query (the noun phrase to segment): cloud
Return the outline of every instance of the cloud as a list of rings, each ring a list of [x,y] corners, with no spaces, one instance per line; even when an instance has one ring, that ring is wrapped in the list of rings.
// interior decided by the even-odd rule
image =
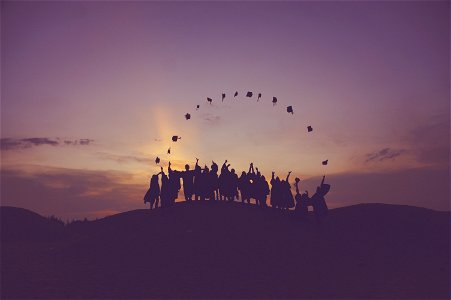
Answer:
[[[204,113],[200,115],[201,118],[210,125],[219,125],[221,121],[221,117],[217,115],[214,115],[210,113]]]
[[[95,171],[61,168],[25,166],[27,167],[2,169],[1,184],[1,193],[2,205],[15,206],[33,210],[45,216],[53,214],[65,220],[101,217],[114,212],[126,211],[144,207],[142,198],[148,187],[147,178],[142,178],[142,183],[137,183],[135,177],[129,173],[117,171]]]
[[[114,161],[120,163],[124,163],[135,162],[147,164],[154,163],[154,158],[150,158],[146,157],[129,155],[120,155],[102,152],[97,153],[101,158]]]
[[[450,122],[449,113],[443,113],[435,116],[427,121],[415,127],[410,133],[409,140],[419,161],[427,164],[438,165],[449,165],[449,156],[450,144],[449,146],[450,128],[449,126]]]
[[[381,161],[388,159],[393,159],[399,156],[406,151],[402,149],[397,150],[389,148],[385,148],[378,151],[372,153],[368,153],[366,156],[366,162]]]
[[[21,139],[9,138],[0,138],[0,150],[14,150],[27,149],[33,147],[45,145],[55,146],[68,145],[89,145],[95,141],[91,139],[67,140],[63,140],[63,141],[59,138],[54,139],[42,137],[35,137],[31,138],[25,138]]]

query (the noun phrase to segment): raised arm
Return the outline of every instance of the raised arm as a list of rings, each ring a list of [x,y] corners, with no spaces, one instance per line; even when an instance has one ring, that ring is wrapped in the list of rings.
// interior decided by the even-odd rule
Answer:
[[[289,182],[289,178],[292,172],[293,171],[289,171],[289,172],[286,178],[286,181]]]
[[[321,188],[323,186],[325,179],[325,175],[324,175],[321,182]]]

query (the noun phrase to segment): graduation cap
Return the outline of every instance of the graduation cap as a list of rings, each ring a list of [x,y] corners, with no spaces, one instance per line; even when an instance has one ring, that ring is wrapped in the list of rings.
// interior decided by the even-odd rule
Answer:
[[[186,120],[189,120],[191,117],[192,116],[188,113],[186,113],[185,116]]]
[[[226,95],[225,93],[222,93],[222,101],[225,99]]]
[[[196,108],[196,110],[200,108],[200,105],[197,105]]]
[[[322,161],[322,165],[327,165],[328,164],[328,160],[324,160],[326,161]]]
[[[294,113],[293,110],[292,106],[288,106],[287,108],[287,112],[293,114]]]
[[[161,163],[160,162],[160,158],[158,157],[156,157],[155,162],[157,164]]]
[[[172,141],[175,142],[179,139],[181,139],[181,137],[179,137],[175,135],[176,136],[172,136]]]
[[[262,94],[260,93],[258,93],[258,97],[257,101],[261,98]]]
[[[277,97],[273,97],[272,103],[273,103],[274,106],[277,102]]]
[[[314,129],[310,126],[307,127],[308,132],[314,131],[312,130]]]
[[[238,91],[236,91],[234,95],[234,97],[238,96]]]
[[[248,91],[246,95],[246,97],[252,97],[253,96],[253,92]]]
[[[167,154],[171,154],[171,148],[169,147],[167,151]]]
[[[212,99],[208,97],[207,96],[207,101],[211,104],[212,103]]]

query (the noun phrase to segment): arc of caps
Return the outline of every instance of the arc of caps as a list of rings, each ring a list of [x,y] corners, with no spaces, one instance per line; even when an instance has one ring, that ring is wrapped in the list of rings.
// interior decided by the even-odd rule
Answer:
[[[192,116],[188,113],[186,113],[185,116],[186,120],[189,120],[191,117]]]
[[[313,130],[312,126],[308,126],[307,128],[308,132],[314,131]]]
[[[234,95],[234,97],[238,96],[238,91],[236,91]]]
[[[207,97],[207,101],[211,104],[213,100],[212,99],[212,98]]]
[[[167,151],[167,154],[171,154],[171,148],[169,147]]]
[[[226,96],[226,94],[224,93],[222,93],[222,100],[223,102]]]
[[[253,92],[249,91],[248,91],[246,95],[246,97],[252,97],[253,96]]]
[[[172,135],[172,140],[173,142],[177,142],[178,139],[180,139],[182,138],[176,135],[174,135],[173,137]]]
[[[277,97],[273,97],[272,102],[274,106],[276,104],[278,100]]]
[[[322,165],[328,165],[328,160],[324,160],[323,162],[322,160]]]
[[[261,98],[262,94],[260,93],[258,93],[258,96],[257,101]]]
[[[200,108],[200,105],[197,105],[196,108],[196,110]]]
[[[287,108],[287,112],[293,114],[294,112],[292,106],[288,106]]]
[[[158,157],[156,157],[155,162],[157,164],[161,163],[160,162],[160,158]]]

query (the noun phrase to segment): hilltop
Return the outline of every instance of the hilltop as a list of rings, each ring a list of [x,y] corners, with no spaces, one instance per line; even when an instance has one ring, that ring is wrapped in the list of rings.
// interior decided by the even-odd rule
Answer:
[[[378,204],[364,204],[330,210],[328,218],[318,225],[312,216],[302,222],[291,212],[282,212],[236,203],[186,203],[182,202],[167,210],[135,210],[107,217],[94,221],[80,222],[64,225],[24,209],[1,206],[2,243],[1,298],[249,298],[449,298],[449,230],[450,214],[416,207]]]

